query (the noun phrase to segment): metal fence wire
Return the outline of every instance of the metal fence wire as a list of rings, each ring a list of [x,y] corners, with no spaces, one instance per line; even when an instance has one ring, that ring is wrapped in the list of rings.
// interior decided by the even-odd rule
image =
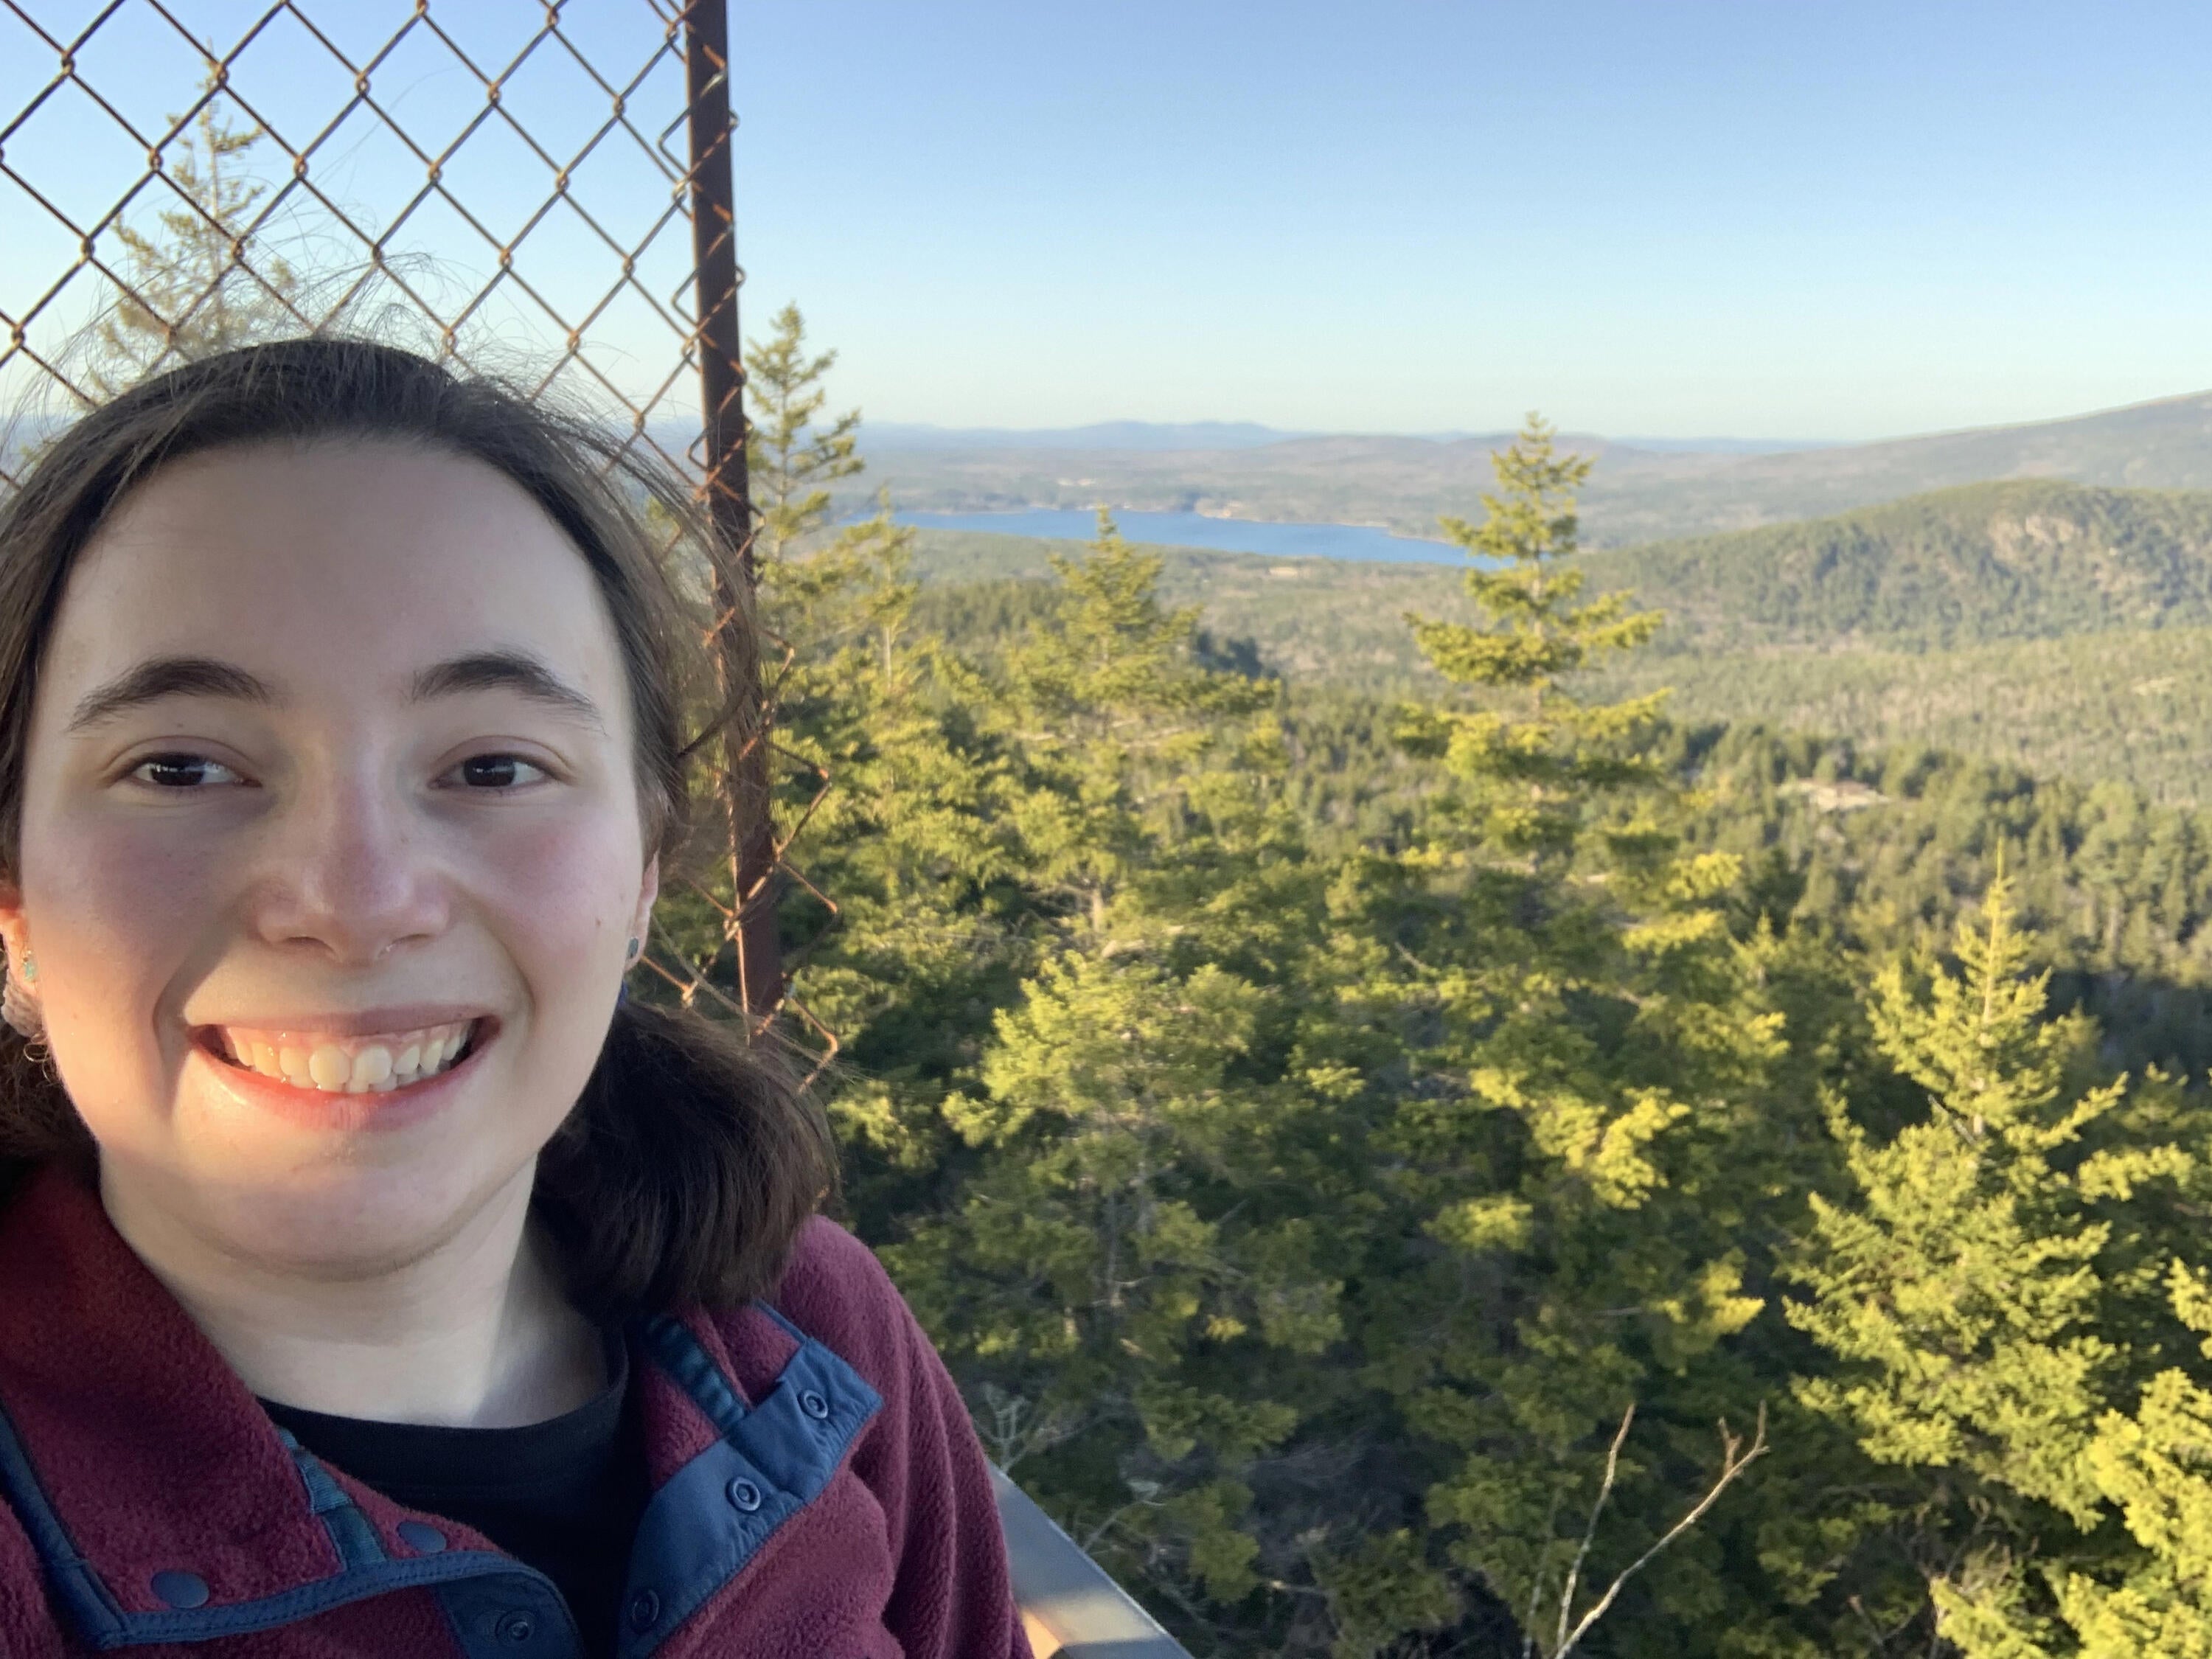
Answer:
[[[740,586],[757,582],[744,457],[726,21],[724,0],[308,0],[272,4],[224,0],[0,0],[0,400],[21,415],[0,445],[0,495],[14,489],[44,432],[142,375],[250,337],[337,325],[394,337],[594,416],[691,479],[732,556],[708,562],[715,619],[706,637],[731,694],[767,717],[727,728],[713,763],[714,855],[685,880],[708,925],[658,931],[643,960],[672,995],[761,1031],[781,1011],[827,1061],[836,1038],[789,998],[776,902],[795,883],[836,911],[785,856],[830,780],[770,739],[777,683],[792,654],[777,641],[764,666],[739,635]]]

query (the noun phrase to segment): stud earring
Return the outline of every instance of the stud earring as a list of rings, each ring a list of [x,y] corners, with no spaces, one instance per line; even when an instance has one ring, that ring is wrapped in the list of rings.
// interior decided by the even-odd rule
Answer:
[[[35,1000],[24,988],[36,978],[35,961],[27,951],[22,958],[20,972],[4,972],[4,984],[0,984],[0,1018],[27,1041],[36,1042],[44,1036],[42,1016]]]
[[[639,939],[634,937],[628,939],[627,952],[627,959],[635,960],[640,953],[641,943]]]

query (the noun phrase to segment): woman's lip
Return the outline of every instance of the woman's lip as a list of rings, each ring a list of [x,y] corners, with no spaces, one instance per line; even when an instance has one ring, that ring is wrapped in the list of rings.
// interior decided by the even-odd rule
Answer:
[[[469,1048],[455,1064],[431,1078],[387,1091],[354,1093],[301,1087],[235,1064],[204,1043],[195,1044],[201,1061],[210,1068],[216,1085],[237,1103],[256,1109],[301,1127],[323,1130],[396,1129],[432,1115],[448,1103],[496,1035],[495,1023],[489,1022],[471,1035]]]

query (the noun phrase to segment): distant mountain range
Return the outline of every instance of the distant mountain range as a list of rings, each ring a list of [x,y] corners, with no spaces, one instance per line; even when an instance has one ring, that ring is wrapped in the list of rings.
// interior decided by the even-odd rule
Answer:
[[[1073,450],[1168,452],[1251,448],[1314,434],[1284,430],[1249,422],[1160,423],[1120,420],[1059,429],[954,428],[920,423],[870,422],[862,428],[867,452],[969,450]]]
[[[1059,428],[947,428],[927,423],[870,422],[863,431],[868,451],[1025,450],[1175,452],[1244,449],[1328,434],[1272,428],[1259,423],[1212,422],[1175,423],[1120,421]],[[1811,442],[1716,437],[1678,439],[1632,437],[1615,441],[1623,447],[1655,452],[1726,454],[1770,454],[1831,447]],[[1448,443],[1462,441],[1498,442],[1501,434],[1455,431],[1410,434],[1419,441]]]
[[[1474,514],[1492,478],[1489,452],[1510,440],[1508,433],[1455,437],[1269,435],[1269,428],[1233,425],[1213,447],[1186,447],[1206,426],[1150,429],[1124,423],[1058,434],[938,434],[943,441],[903,447],[863,428],[871,465],[854,502],[884,487],[908,510],[974,512],[1035,506],[1200,512],[1247,519],[1381,525],[1409,534],[1433,534],[1438,514]],[[1585,540],[1599,548],[1740,530],[1835,514],[1971,483],[2044,477],[2096,485],[2169,489],[2212,488],[2212,393],[2201,393],[2057,421],[1859,444],[1746,453],[1741,447],[1652,447],[1578,433],[1562,440],[1597,463],[1583,499]],[[1120,433],[1118,441],[1079,441],[1079,433]]]

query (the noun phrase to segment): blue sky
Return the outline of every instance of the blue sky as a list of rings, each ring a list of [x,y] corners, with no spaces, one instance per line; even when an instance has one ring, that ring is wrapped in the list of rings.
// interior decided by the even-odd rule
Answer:
[[[1535,407],[1571,428],[1616,434],[1846,439],[2038,418],[2212,387],[2212,9],[2199,5],[1648,1],[1634,3],[1257,0],[808,0],[769,7],[736,2],[740,223],[750,322],[796,297],[820,343],[841,350],[836,392],[876,419],[1028,427],[1114,419],[1246,419],[1321,430],[1496,429]],[[427,52],[393,63],[385,94],[432,124],[468,102],[467,79]],[[310,50],[294,32],[241,63],[240,87],[311,108]],[[628,52],[653,31],[647,0],[577,0],[578,35]],[[0,189],[0,310],[25,291],[45,246]],[[538,11],[523,0],[434,0],[431,12],[488,40]],[[58,112],[46,131],[40,163],[104,189]],[[364,138],[316,174],[377,197],[375,143]],[[489,150],[477,158],[481,188],[536,189],[526,161]],[[245,0],[179,0],[216,37],[263,9]],[[365,39],[396,0],[319,0]],[[605,330],[644,378],[655,345],[619,315]],[[431,252],[461,273],[480,257],[429,226]],[[0,120],[26,85],[0,39]],[[607,199],[644,203],[650,181],[609,179]],[[47,0],[31,10],[56,21],[94,8]]]
[[[1847,438],[2042,417],[2212,386],[2212,8],[2117,3],[1303,3],[1301,0],[909,5],[815,0],[754,16],[745,76],[746,237],[754,305],[793,295],[847,357],[842,389],[883,417],[1034,425],[1123,416],[1375,429],[1492,428],[1536,406],[1572,427],[1615,433]]]

